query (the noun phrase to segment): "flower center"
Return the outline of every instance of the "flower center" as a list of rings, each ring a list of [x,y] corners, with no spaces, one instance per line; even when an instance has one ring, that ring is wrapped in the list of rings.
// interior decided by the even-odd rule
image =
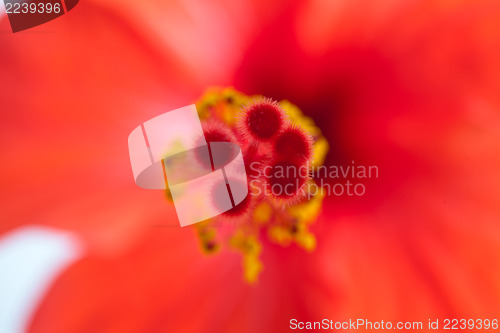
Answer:
[[[308,251],[314,250],[316,242],[314,235],[309,232],[308,227],[314,221],[320,210],[323,197],[321,193],[314,195],[307,193],[308,183],[313,181],[309,175],[309,165],[322,163],[329,146],[318,127],[294,105],[287,101],[276,102],[261,96],[251,97],[230,89],[211,89],[197,103],[197,108],[202,124],[206,142],[231,142],[241,147],[248,182],[232,179],[230,183],[234,188],[229,187],[227,180],[216,182],[211,191],[213,208],[226,212],[210,220],[195,224],[202,250],[209,255],[227,246],[241,253],[245,280],[255,282],[263,267],[259,254],[264,250],[260,241],[262,237],[267,237],[273,242],[286,246],[294,243]],[[249,194],[237,205],[231,202],[232,209],[227,210],[231,190],[241,193],[246,185]],[[227,160],[224,152],[216,153],[222,167],[234,158],[234,152],[227,151]],[[211,167],[207,158],[199,158],[206,168]]]

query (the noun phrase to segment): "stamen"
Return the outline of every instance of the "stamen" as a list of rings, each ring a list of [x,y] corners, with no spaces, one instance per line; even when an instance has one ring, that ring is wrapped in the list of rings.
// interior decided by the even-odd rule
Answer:
[[[328,143],[312,119],[303,115],[299,108],[287,101],[276,102],[261,96],[250,97],[231,89],[214,88],[207,92],[197,104],[199,114],[205,135],[199,140],[209,142],[227,142],[236,143],[242,150],[248,184],[229,177],[231,186],[248,186],[248,196],[240,203],[234,206],[234,200],[228,200],[228,194],[232,192],[226,180],[217,182],[211,190],[211,202],[215,208],[225,212],[210,220],[195,224],[203,253],[213,254],[226,245],[242,254],[243,277],[249,283],[255,283],[263,267],[260,257],[262,246],[259,237],[266,237],[270,240],[283,246],[298,246],[307,251],[313,251],[316,246],[316,238],[309,230],[309,225],[314,222],[321,210],[323,195],[322,190],[315,194],[307,193],[308,183],[314,183],[309,172],[309,166],[323,163],[328,147]],[[213,162],[199,156],[211,168]],[[206,151],[200,150],[200,154],[207,155]],[[224,155],[218,158],[224,162]],[[228,153],[228,158],[232,158],[232,154]]]

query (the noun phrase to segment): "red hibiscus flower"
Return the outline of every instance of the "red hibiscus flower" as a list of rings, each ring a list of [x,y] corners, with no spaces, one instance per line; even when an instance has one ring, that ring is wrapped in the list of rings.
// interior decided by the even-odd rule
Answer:
[[[210,3],[109,1],[81,3],[65,16],[33,29],[12,34],[5,18],[0,16],[2,102],[1,143],[2,169],[0,244],[0,265],[2,269],[0,306],[8,315],[0,318],[0,329],[34,332],[278,332],[291,330],[291,322],[342,321],[361,319],[391,322],[421,321],[426,328],[428,320],[461,319],[496,319],[499,306],[499,250],[500,126],[498,89],[500,78],[500,7],[495,1],[425,2],[313,1],[294,3],[240,0]],[[193,228],[163,228],[164,221],[176,221],[175,211],[161,192],[141,190],[134,184],[125,139],[135,126],[161,113],[196,101],[210,86],[233,86],[244,93],[291,101],[316,122],[331,147],[324,166],[377,166],[378,177],[364,178],[348,173],[341,180],[318,176],[325,186],[347,181],[364,185],[364,195],[326,195],[320,215],[311,227],[317,246],[310,254],[294,244],[285,247],[261,236],[263,269],[256,284],[244,281],[239,254],[227,250],[208,257],[201,250]]]

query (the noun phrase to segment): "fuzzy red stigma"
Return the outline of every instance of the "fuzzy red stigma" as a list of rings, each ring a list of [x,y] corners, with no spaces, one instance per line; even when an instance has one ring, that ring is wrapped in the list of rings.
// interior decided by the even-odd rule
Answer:
[[[203,122],[202,127],[204,134],[204,138],[202,137],[198,138],[196,144],[199,147],[204,145],[204,143],[225,142],[237,143],[238,142],[234,134],[228,127],[221,123],[215,121]],[[205,149],[197,149],[195,152],[196,160],[201,164],[204,169],[212,169],[212,163],[214,163],[214,168],[217,169],[221,166],[225,165],[231,161],[233,157],[233,152],[230,150],[226,151],[218,149],[217,161],[212,160]]]
[[[219,122],[213,121],[203,122],[202,127],[204,134],[206,142],[228,142],[237,143],[237,139],[231,130],[226,125]]]
[[[308,133],[307,133],[299,127],[295,126],[288,126],[278,137],[274,145],[274,153],[281,158],[286,158],[299,161],[309,161],[312,157],[312,148],[313,146],[312,139]]]
[[[243,192],[246,185],[248,192],[250,192],[247,185],[240,181],[232,179],[230,179],[231,187],[224,181],[217,182],[214,186],[212,190],[212,203],[214,207],[218,210],[223,211],[222,215],[230,217],[234,217],[239,216],[246,214],[249,210],[251,203],[251,197],[250,193],[238,204],[234,205],[233,191],[239,192]],[[226,210],[232,206],[234,207],[228,210]]]
[[[263,167],[267,165],[271,158],[269,154],[263,153],[260,152],[258,146],[254,144],[250,144],[243,152],[243,155],[246,173],[249,180],[255,179],[262,174]]]
[[[266,194],[270,195],[278,199],[287,201],[300,199],[305,194],[304,189],[306,182],[310,179],[309,172],[306,165],[295,162],[297,161],[287,160],[278,160],[265,169],[265,170]]]
[[[285,113],[279,105],[279,104],[270,100],[263,100],[247,106],[243,111],[243,114],[240,121],[240,127],[243,132],[249,134],[254,139],[260,141],[267,141],[273,139],[283,129],[285,122]]]

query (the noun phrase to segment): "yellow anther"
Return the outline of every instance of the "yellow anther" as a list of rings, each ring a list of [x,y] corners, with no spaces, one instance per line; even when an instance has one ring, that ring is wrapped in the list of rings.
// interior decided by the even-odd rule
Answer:
[[[293,238],[293,236],[290,230],[282,226],[278,225],[279,226],[271,226],[268,230],[268,235],[270,239],[276,243],[281,244],[279,245],[287,246],[292,242]]]
[[[260,225],[261,225],[265,224],[269,222],[272,216],[272,211],[273,213],[272,207],[269,203],[265,202],[261,203],[255,207],[253,217],[254,221]]]
[[[292,216],[298,220],[307,223],[315,221],[320,212],[322,207],[322,203],[324,195],[320,190],[316,195],[312,196],[312,198],[307,201],[298,204],[294,206],[289,206],[288,210],[291,216]]]
[[[297,244],[306,250],[306,251],[311,252],[316,248],[316,239],[314,235],[307,231],[297,235],[296,240]]]
[[[256,282],[259,274],[262,270],[263,266],[261,262],[258,258],[257,256],[251,255],[245,255],[243,259],[244,277],[247,282],[252,283]]]

